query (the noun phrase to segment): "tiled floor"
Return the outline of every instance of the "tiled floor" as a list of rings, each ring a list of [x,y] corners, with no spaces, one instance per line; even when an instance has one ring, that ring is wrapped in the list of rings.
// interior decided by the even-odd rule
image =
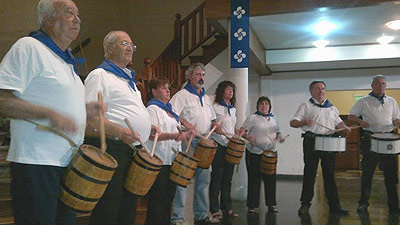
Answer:
[[[324,195],[322,175],[318,174],[315,189],[315,194],[310,211],[310,216],[306,217],[299,217],[297,211],[300,206],[299,202],[302,184],[302,180],[278,180],[277,185],[277,199],[279,212],[275,214],[271,213],[266,213],[266,209],[262,195],[260,204],[261,206],[254,215],[247,215],[246,201],[234,201],[233,206],[234,210],[239,213],[239,217],[231,219],[224,219],[220,224],[243,225],[301,225],[361,225],[399,225],[399,217],[389,215],[386,205],[386,191],[384,185],[383,176],[375,176],[372,189],[372,195],[370,201],[369,214],[358,215],[356,211],[360,194],[360,177],[350,173],[342,173],[336,175],[336,180],[341,201],[342,207],[349,210],[350,215],[343,217],[329,215],[327,202]],[[191,211],[192,199],[188,198],[188,202],[186,210],[186,216],[187,224],[193,224],[193,214]],[[189,197],[194,195],[187,194]]]

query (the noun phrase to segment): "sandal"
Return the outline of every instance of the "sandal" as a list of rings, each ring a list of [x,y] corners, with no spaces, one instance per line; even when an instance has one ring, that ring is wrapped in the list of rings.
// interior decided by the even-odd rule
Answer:
[[[212,216],[210,217],[215,218],[220,220],[221,218],[222,220],[222,216],[221,212],[217,212],[210,215]]]
[[[237,217],[240,215],[232,210],[228,210],[227,215],[231,217]],[[254,211],[253,213],[255,212],[253,208],[253,212]]]
[[[255,209],[253,208],[249,208],[248,211],[249,214],[254,214],[255,213]]]

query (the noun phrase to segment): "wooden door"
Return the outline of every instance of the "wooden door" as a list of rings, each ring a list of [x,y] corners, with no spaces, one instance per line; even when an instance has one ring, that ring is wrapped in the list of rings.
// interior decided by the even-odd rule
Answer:
[[[342,153],[337,153],[336,156],[336,164],[335,169],[339,171],[348,170],[356,170],[360,168],[360,148],[359,150],[360,142],[360,128],[356,128],[358,129],[352,129],[352,132],[347,136],[346,141],[346,152]],[[347,115],[342,115],[340,116],[345,122],[347,126],[349,126],[354,125],[354,124],[347,122]]]

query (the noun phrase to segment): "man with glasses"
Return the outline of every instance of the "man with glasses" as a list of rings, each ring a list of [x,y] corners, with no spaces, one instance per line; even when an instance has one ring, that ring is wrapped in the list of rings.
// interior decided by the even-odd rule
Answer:
[[[400,126],[399,113],[399,108],[395,99],[385,95],[386,85],[386,78],[381,75],[377,75],[372,78],[371,86],[373,90],[368,95],[357,101],[350,111],[349,120],[354,122],[361,126],[364,130],[364,134],[362,138],[360,147],[362,151],[363,156],[361,164],[362,166],[361,189],[361,196],[357,210],[358,214],[366,212],[369,205],[368,200],[371,194],[372,179],[378,162],[381,168],[384,172],[386,190],[388,197],[387,203],[391,214],[400,215],[397,187],[398,180],[397,171],[397,155],[387,154],[381,154],[371,151],[371,135],[374,133],[386,133],[393,132],[393,129]]]
[[[136,49],[127,33],[123,31],[111,31],[105,37],[103,43],[105,58],[101,64],[89,74],[85,81],[86,93],[86,102],[96,100],[98,92],[102,92],[103,101],[107,104],[108,108],[104,114],[105,118],[105,130],[107,141],[107,152],[115,158],[118,163],[118,167],[103,196],[91,214],[90,224],[105,224],[109,225],[118,224],[134,224],[137,201],[137,197],[124,189],[124,183],[130,164],[133,152],[129,145],[140,145],[136,142],[140,139],[144,142],[148,140],[151,130],[156,130],[151,124],[149,115],[141,99],[141,94],[136,85],[135,76],[135,72],[126,67],[132,60],[133,53]],[[98,130],[99,118],[88,121],[88,126],[85,141],[86,143],[99,146]],[[125,117],[129,120],[137,132],[132,133],[124,121]]]

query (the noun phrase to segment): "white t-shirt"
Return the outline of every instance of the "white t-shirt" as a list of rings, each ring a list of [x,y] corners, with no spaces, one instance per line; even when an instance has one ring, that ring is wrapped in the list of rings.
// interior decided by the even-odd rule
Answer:
[[[350,115],[353,115],[357,117],[362,116],[363,120],[369,123],[370,127],[364,129],[374,132],[388,132],[392,131],[394,127],[393,124],[393,120],[399,119],[399,108],[397,103],[395,99],[389,96],[386,96],[383,106],[377,98],[368,95],[358,100],[354,105],[350,111]]]
[[[159,107],[155,105],[149,105],[147,109],[151,119],[152,124],[157,125],[160,127],[162,133],[178,133],[177,125],[180,125],[175,118],[168,116],[167,112]],[[175,154],[171,150],[172,148],[178,151],[181,151],[181,141],[169,140],[162,141],[158,141],[156,145],[154,154],[156,154],[163,161],[163,165],[171,165],[175,158]],[[154,142],[149,139],[146,143],[147,148],[151,150]]]
[[[253,114],[248,116],[242,126],[248,131],[248,135],[253,137],[256,139],[256,143],[252,144],[250,143],[245,144],[247,149],[254,154],[262,154],[266,150],[276,151],[276,142],[277,133],[280,132],[279,122],[275,116],[271,117],[265,117],[257,114]]]
[[[217,117],[217,121],[219,121],[222,117],[226,115],[225,119],[221,122],[222,131],[227,134],[231,135],[235,134],[236,116],[236,108],[232,108],[230,109],[230,113],[231,115],[228,114],[228,108],[217,103],[213,103],[213,105],[212,105]],[[226,147],[229,141],[227,137],[223,135],[218,134],[214,132],[211,136],[212,140],[213,139],[219,144]]]
[[[85,92],[84,87],[80,79],[76,74],[72,65],[67,63],[44,44],[37,40],[31,37],[25,37],[18,40],[12,47],[3,60],[0,66],[0,89],[5,89],[14,90],[14,94],[18,97],[36,105],[44,106],[62,114],[72,119],[77,127],[77,132],[73,133],[64,133],[69,137],[78,145],[82,144],[85,130],[86,123]],[[30,164],[59,166],[64,167],[68,165],[71,159],[73,151],[71,146],[67,140],[50,132],[37,130],[35,125],[23,120],[11,119],[11,143],[7,158],[8,161]],[[46,126],[50,126],[49,119],[33,120],[33,121]]]
[[[317,106],[313,104],[309,101],[301,104],[296,112],[290,121],[295,120],[301,121],[307,119],[311,119],[314,123],[309,126],[302,126],[301,129],[306,132],[307,130],[316,134],[323,134],[323,135],[332,133],[332,131],[317,124],[317,123],[327,127],[331,129],[331,130],[335,130],[336,126],[343,121],[339,116],[339,112],[335,106],[333,106],[326,108],[322,108]]]
[[[147,141],[149,137],[151,129],[151,124],[149,115],[146,108],[143,103],[141,97],[141,93],[135,85],[136,92],[133,90],[126,79],[117,76],[101,68],[97,68],[91,72],[85,80],[86,94],[86,102],[97,101],[99,90],[102,94],[103,100],[107,105],[107,111],[103,114],[109,121],[127,129],[128,127],[123,119],[128,118],[134,129],[138,131],[143,142]],[[130,71],[126,68],[125,71],[130,76]],[[135,142],[134,145],[139,144],[139,142]]]
[[[204,135],[211,130],[211,121],[216,119],[215,113],[212,107],[212,104],[207,94],[202,97],[203,104],[204,106],[201,105],[199,97],[189,92],[185,89],[182,89],[175,94],[170,101],[173,111],[177,113],[181,117],[188,121],[190,123],[196,126],[196,131],[200,134]]]

